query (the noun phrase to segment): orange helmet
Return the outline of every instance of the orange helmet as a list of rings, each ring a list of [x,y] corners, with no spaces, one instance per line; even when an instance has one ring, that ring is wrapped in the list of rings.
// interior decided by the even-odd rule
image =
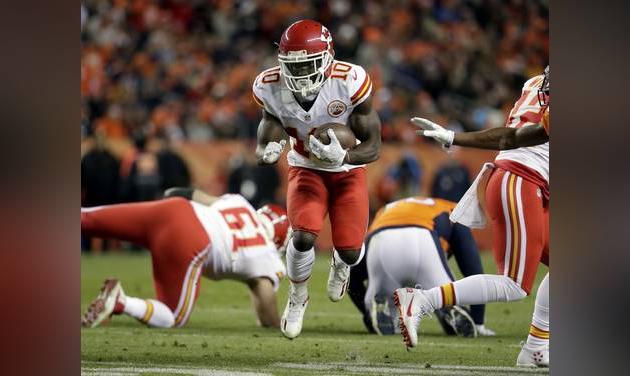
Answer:
[[[298,92],[305,96],[318,92],[330,72],[332,66],[334,54],[332,36],[329,30],[320,23],[312,20],[300,20],[290,25],[283,33],[279,45],[278,59],[280,64],[280,71],[288,88],[294,92]]]
[[[277,248],[279,253],[283,255],[286,250],[286,247],[291,236],[291,228],[288,219],[286,210],[279,205],[271,204],[266,204],[257,210],[258,216],[269,238],[273,241]]]

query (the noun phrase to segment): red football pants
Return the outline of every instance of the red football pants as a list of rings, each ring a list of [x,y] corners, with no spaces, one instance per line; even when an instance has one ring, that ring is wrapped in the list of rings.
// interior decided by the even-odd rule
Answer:
[[[187,322],[198,294],[203,262],[205,258],[210,240],[205,230],[197,218],[191,205],[187,200],[180,198],[170,198],[164,200],[86,208],[81,208],[81,232],[86,235],[107,238],[114,238],[131,242],[149,249],[151,253],[154,284],[158,300],[164,303],[172,310],[175,317],[175,326],[182,326]]]
[[[329,172],[290,166],[288,172],[288,182],[287,203],[288,217],[293,229],[309,232],[316,235],[321,231],[325,215],[328,213],[330,218],[333,244],[337,251],[360,250],[366,233],[369,219],[369,203],[365,168],[356,168],[346,172]]]
[[[548,266],[549,254],[549,210],[543,206],[543,200],[540,188],[535,184],[511,172],[498,168],[493,171],[486,188],[486,210],[492,222],[493,242],[493,250],[494,258],[498,268],[498,273],[507,276],[516,282],[529,294],[533,285],[538,266],[540,262]]]

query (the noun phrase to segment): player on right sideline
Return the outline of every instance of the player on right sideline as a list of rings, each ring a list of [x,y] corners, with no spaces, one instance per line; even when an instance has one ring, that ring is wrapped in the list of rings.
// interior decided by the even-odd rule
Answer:
[[[423,129],[420,134],[433,138],[446,147],[456,145],[501,150],[493,164],[486,164],[451,215],[451,220],[473,227],[484,227],[486,214],[491,219],[493,231],[493,251],[498,268],[498,275],[476,275],[427,290],[407,288],[397,289],[394,293],[394,300],[401,313],[400,326],[407,347],[415,347],[417,343],[417,330],[423,317],[444,306],[519,300],[530,294],[540,261],[548,267],[549,253],[549,143],[549,123],[550,73],[548,65],[543,74],[529,79],[524,85],[520,99],[514,105],[505,128],[495,128],[477,132],[455,133],[425,119],[415,118],[411,121]],[[538,289],[533,317],[528,337],[517,359],[517,366],[549,367],[549,276],[548,272]]]

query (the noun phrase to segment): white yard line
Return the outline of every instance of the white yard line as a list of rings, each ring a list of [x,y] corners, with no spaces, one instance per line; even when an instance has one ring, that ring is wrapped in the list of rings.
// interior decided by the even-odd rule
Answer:
[[[548,369],[535,369],[515,367],[495,366],[472,366],[450,365],[434,365],[426,366],[422,364],[403,364],[369,363],[365,364],[349,363],[272,363],[270,367],[305,370],[312,371],[340,371],[356,373],[391,374],[427,374],[436,375],[447,374],[452,375],[454,370],[460,375],[483,374],[491,374],[495,375],[500,374],[548,374]]]
[[[330,375],[334,373],[344,374],[348,373],[390,375],[450,375],[454,374],[467,376],[478,375],[525,375],[548,374],[548,369],[536,369],[500,366],[478,366],[444,365],[405,364],[346,362],[318,363],[298,363],[279,362],[270,364],[265,367],[269,373],[274,369],[287,369],[319,373]],[[161,374],[183,374],[197,376],[267,376],[273,374],[248,371],[239,371],[231,369],[222,369],[165,365],[158,366],[119,362],[82,362],[81,375],[90,376],[94,375],[105,376],[135,376],[147,372]]]
[[[251,372],[243,371],[238,371],[227,369],[202,368],[186,367],[176,367],[140,366],[127,363],[104,362],[92,363],[90,361],[89,366],[82,365],[81,370],[81,375],[126,376],[133,376],[148,372],[162,374],[181,374],[199,376],[272,376],[268,373]],[[109,365],[114,367],[105,367]]]

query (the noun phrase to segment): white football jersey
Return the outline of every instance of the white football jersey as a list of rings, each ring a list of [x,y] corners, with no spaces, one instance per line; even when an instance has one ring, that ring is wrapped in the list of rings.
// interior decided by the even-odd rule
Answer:
[[[521,96],[512,109],[507,120],[506,127],[512,127],[517,128],[527,126],[536,125],[542,121],[542,110],[538,98],[538,89],[544,77],[543,75],[539,75],[530,79],[524,84]],[[501,151],[498,155],[495,160],[508,160],[517,162],[530,168],[537,172],[549,183],[549,142],[534,146]]]
[[[340,61],[334,61],[332,66],[330,75],[324,82],[312,106],[309,111],[305,111],[296,100],[292,91],[288,89],[280,73],[280,67],[275,67],[264,71],[256,77],[253,86],[253,97],[257,104],[279,119],[290,138],[291,149],[288,153],[287,157],[289,165],[333,172],[341,171],[364,166],[346,164],[339,167],[331,167],[314,156],[308,151],[309,136],[320,126],[330,123],[337,123],[346,124],[354,108],[367,99],[372,91],[371,79],[365,70],[360,66]]]
[[[197,216],[208,234],[211,243],[207,258],[204,263],[204,276],[216,280],[227,279],[246,280],[256,277],[267,277],[273,282],[274,290],[278,289],[281,280],[286,273],[285,267],[278,253],[274,244],[266,235],[263,227],[259,220],[255,210],[244,197],[236,194],[225,194],[209,206],[190,201]]]

